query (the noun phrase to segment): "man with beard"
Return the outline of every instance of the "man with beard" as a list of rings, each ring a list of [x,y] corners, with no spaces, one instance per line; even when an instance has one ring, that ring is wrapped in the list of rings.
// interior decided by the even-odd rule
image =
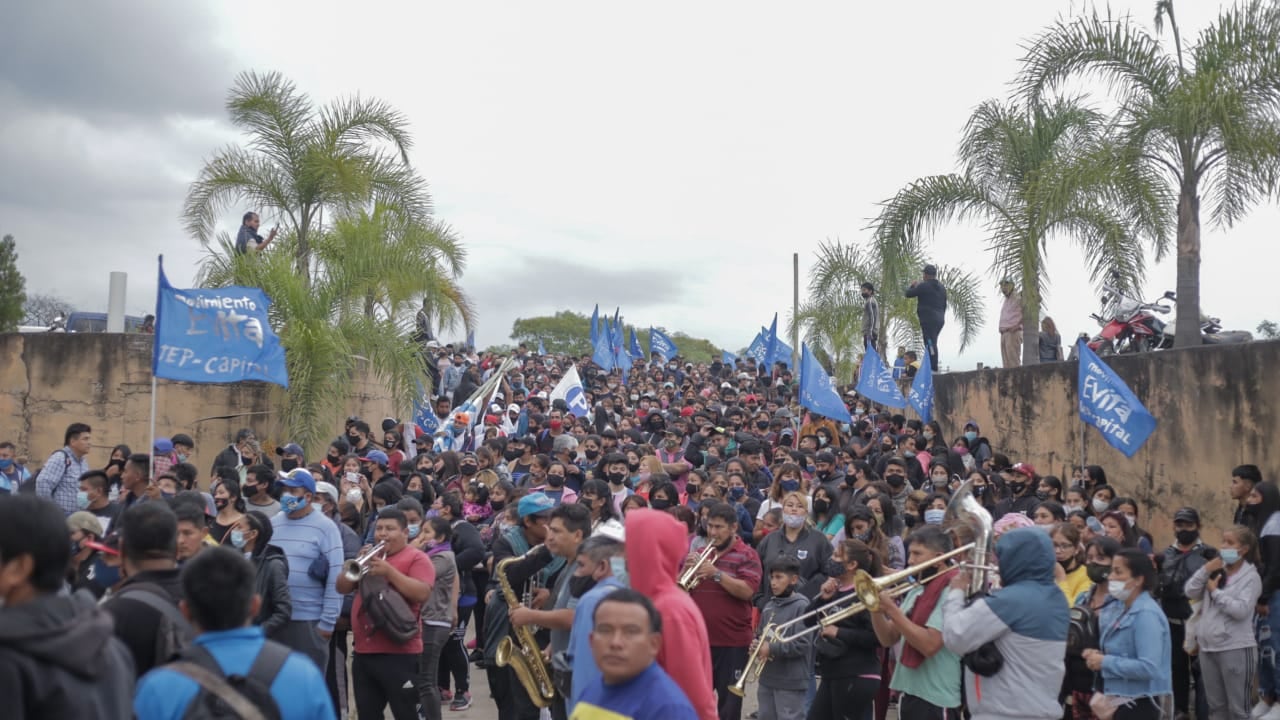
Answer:
[[[712,501],[706,507],[706,542],[715,547],[713,555],[700,566],[695,576],[696,585],[689,594],[705,619],[710,646],[713,686],[717,696],[717,709],[719,720],[738,720],[741,716],[742,698],[727,691],[745,668],[752,639],[752,598],[761,581],[762,569],[759,555],[738,536],[737,514],[733,507],[724,502]],[[704,544],[694,548],[685,560],[684,569],[691,567],[706,548]]]

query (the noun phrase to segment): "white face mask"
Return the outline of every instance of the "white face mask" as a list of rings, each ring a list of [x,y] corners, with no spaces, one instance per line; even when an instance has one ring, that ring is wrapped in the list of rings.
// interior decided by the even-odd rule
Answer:
[[[1097,498],[1092,499],[1092,505],[1095,512],[1100,514],[1106,511],[1109,505],[1109,502]]]
[[[1122,602],[1127,601],[1131,594],[1131,589],[1126,586],[1126,581],[1113,579],[1108,581],[1108,592],[1110,596]]]
[[[1136,518],[1134,515],[1126,514],[1124,515],[1130,526],[1132,528],[1136,527]]]

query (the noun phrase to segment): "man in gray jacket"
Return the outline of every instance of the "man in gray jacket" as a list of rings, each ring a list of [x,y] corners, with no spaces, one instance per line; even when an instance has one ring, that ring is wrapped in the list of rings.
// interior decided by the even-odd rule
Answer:
[[[992,595],[966,603],[969,572],[957,573],[943,599],[943,645],[961,657],[991,642],[1004,660],[1001,668],[991,676],[979,676],[966,666],[964,676],[967,704],[974,720],[1057,720],[1063,713],[1057,697],[1062,684],[1069,619],[1068,603],[1054,580],[1055,557],[1050,536],[1037,528],[1024,528],[1002,534],[995,549],[1003,588]]]

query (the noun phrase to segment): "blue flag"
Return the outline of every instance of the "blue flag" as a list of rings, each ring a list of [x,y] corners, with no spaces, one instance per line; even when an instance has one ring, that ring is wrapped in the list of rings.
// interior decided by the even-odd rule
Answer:
[[[761,330],[746,350],[746,357],[755,359],[758,365],[764,364],[767,360],[767,330],[763,328]]]
[[[546,356],[547,354],[543,340],[539,337],[538,343],[538,347],[537,351],[539,356]]]
[[[607,334],[601,334],[598,338],[593,347],[593,353],[592,360],[606,372],[612,371],[615,366],[614,357],[609,338]]]
[[[155,377],[195,383],[233,383],[250,380],[264,381],[288,388],[288,377],[284,350],[268,319],[269,299],[260,288],[234,287],[215,289],[178,289],[171,287],[165,275],[160,257],[152,370]]]
[[[677,355],[678,351],[677,347],[670,337],[661,331],[650,326],[650,350],[651,354],[659,354],[665,361],[669,361]]]
[[[868,345],[863,359],[856,390],[861,395],[883,406],[897,408],[905,408],[907,403],[893,378],[890,370],[884,366],[883,361],[872,346]]]
[[[466,340],[466,344],[468,348],[475,348],[475,329],[469,329]]]
[[[439,422],[434,412],[430,395],[422,385],[418,382],[418,392],[414,400],[414,409],[413,421],[415,425],[419,427],[428,435],[433,435],[439,428]]]
[[[1109,444],[1130,458],[1136,453],[1154,431],[1157,421],[1145,408],[1119,376],[1092,351],[1084,340],[1077,340],[1077,353],[1079,360],[1078,379],[1079,415],[1084,422],[1097,428]]]
[[[633,366],[633,359],[629,351],[618,349],[621,351],[615,352],[614,357],[615,367],[621,371],[621,381],[623,385],[626,385],[628,378]]]
[[[775,342],[773,355],[769,356],[769,367],[772,368],[773,364],[781,362],[787,367],[791,367],[793,353],[793,349],[779,338]]]
[[[765,339],[766,343],[766,349],[765,356],[770,372],[777,352],[778,339],[777,334],[777,313],[775,312],[772,322],[769,328]]]
[[[596,345],[599,335],[599,309],[597,304],[594,309],[591,317],[590,328],[590,340],[593,347]]]
[[[735,355],[727,351],[722,351],[722,363],[727,365],[734,368],[737,359]]]
[[[913,380],[908,398],[908,404],[920,414],[921,422],[927,424],[932,420],[932,414],[934,403],[934,391],[931,364],[926,361],[921,363],[921,367]]]
[[[645,357],[639,343],[634,327],[632,327],[630,331],[630,335],[629,352],[634,360],[641,360]]]
[[[799,376],[799,401],[802,406],[819,415],[849,423],[853,422],[850,413],[833,386],[831,378],[809,351],[806,344],[802,344],[802,349]]]

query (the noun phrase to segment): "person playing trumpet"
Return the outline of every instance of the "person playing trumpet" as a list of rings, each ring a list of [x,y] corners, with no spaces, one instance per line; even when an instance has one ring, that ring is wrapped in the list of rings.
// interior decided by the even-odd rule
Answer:
[[[943,718],[954,720],[959,717],[961,674],[960,657],[943,646],[943,614],[941,598],[949,578],[936,576],[952,572],[935,564],[915,572],[915,581],[925,584],[910,591],[900,607],[894,603],[890,589],[881,590],[879,611],[871,614],[874,631],[884,647],[897,645],[898,662],[889,687],[901,693],[898,708],[899,720],[936,720]],[[927,525],[914,531],[909,537],[908,565],[914,567],[931,562],[954,548],[950,536],[939,526]]]
[[[707,547],[713,548],[713,554],[697,567],[690,595],[704,618],[710,643],[713,686],[717,694],[717,708],[719,720],[740,720],[743,698],[727,691],[744,669],[752,640],[752,598],[761,581],[762,571],[759,555],[738,536],[738,521],[736,510],[726,502],[715,501],[705,505],[707,538],[704,546],[695,548],[686,559],[685,570],[693,568]]]
[[[794,555],[783,555],[770,562],[769,583],[772,595],[761,613],[760,634],[755,652],[761,665],[757,690],[759,720],[802,720],[805,716],[805,696],[811,674],[813,637],[811,633],[781,641],[769,632],[771,627],[784,624],[801,616],[809,605],[808,598],[796,591],[800,581],[800,562]]]
[[[877,651],[880,645],[868,613],[861,612],[824,627],[815,642],[818,675],[822,678],[808,715],[809,720],[870,720],[881,679],[881,664]],[[809,612],[836,601],[858,602],[854,580],[859,569],[878,577],[881,571],[880,563],[874,552],[862,541],[851,538],[836,547],[834,558],[845,569],[843,574],[824,583],[819,598],[812,603]],[[820,620],[815,614],[811,622]]]

